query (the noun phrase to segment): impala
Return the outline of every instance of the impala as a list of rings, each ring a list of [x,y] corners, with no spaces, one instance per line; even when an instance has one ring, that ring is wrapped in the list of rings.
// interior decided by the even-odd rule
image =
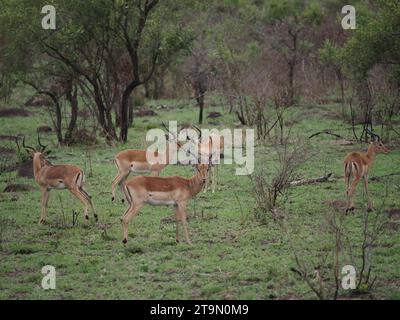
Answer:
[[[198,150],[200,157],[204,156],[205,157],[212,157],[215,153],[218,159],[224,157],[224,136],[214,132],[210,132],[207,140],[202,142],[202,132],[197,126],[193,125],[191,127],[195,128],[199,134],[198,146]],[[210,188],[214,194],[217,182],[217,171],[218,171],[216,166],[210,162],[209,179],[208,177],[204,191],[205,192]],[[191,140],[191,139],[187,130],[191,128],[189,126],[183,130],[186,130],[186,134],[187,140]],[[215,141],[220,142],[215,144]],[[214,144],[214,151],[212,147]]]
[[[197,195],[202,189],[208,177],[209,164],[198,164],[194,166],[198,172],[192,177],[188,179],[179,176],[167,177],[138,176],[133,178],[124,184],[125,191],[129,205],[122,219],[123,229],[123,243],[126,245],[128,237],[128,226],[133,217],[137,215],[139,211],[146,203],[152,205],[173,205],[175,208],[176,230],[176,241],[179,242],[179,221],[182,223],[185,235],[186,242],[191,245],[187,225],[187,214],[186,207],[189,200]]]
[[[112,202],[115,198],[115,190],[117,185],[121,186],[121,190],[125,194],[124,190],[123,185],[126,180],[131,172],[136,173],[146,173],[150,172],[151,176],[159,176],[161,171],[169,164],[169,149],[171,144],[175,146],[175,143],[167,143],[166,149],[162,155],[157,151],[155,151],[153,156],[163,158],[165,154],[166,163],[157,163],[151,164],[147,159],[147,150],[134,149],[130,149],[124,150],[120,152],[115,156],[114,161],[118,171],[117,175],[114,179],[112,183]],[[175,142],[178,149],[181,147],[181,143]],[[121,200],[124,202],[124,199]]]
[[[387,154],[391,151],[381,142],[379,135],[370,132],[373,137],[373,141],[370,142],[367,152],[352,152],[347,155],[344,161],[345,180],[346,188],[347,201],[346,206],[346,213],[354,210],[354,207],[352,199],[355,189],[362,177],[364,181],[365,192],[367,196],[368,204],[368,211],[373,209],[372,203],[370,200],[368,192],[368,175],[369,171],[372,166],[374,161],[377,154],[382,153]],[[349,181],[353,178],[352,182]]]
[[[33,164],[34,178],[40,187],[42,195],[41,198],[41,213],[39,221],[39,224],[43,224],[45,221],[50,190],[55,189],[67,189],[85,205],[84,214],[86,219],[89,219],[88,212],[88,207],[90,206],[96,221],[98,220],[97,215],[90,196],[83,188],[85,177],[83,170],[76,166],[67,164],[63,165],[52,165],[45,157],[49,152],[44,150],[47,148],[41,144],[40,139],[38,134],[39,150],[37,150],[29,146],[25,146],[25,137],[23,141],[23,145],[25,149],[33,158]]]

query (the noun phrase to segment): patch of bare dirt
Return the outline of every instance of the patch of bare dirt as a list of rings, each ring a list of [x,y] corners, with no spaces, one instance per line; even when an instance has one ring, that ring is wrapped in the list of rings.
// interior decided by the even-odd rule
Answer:
[[[73,144],[92,145],[98,144],[97,143],[97,139],[95,133],[89,131],[85,129],[78,129],[73,132],[73,134],[72,138]]]
[[[37,129],[37,132],[40,133],[47,133],[52,132],[52,128],[51,127],[46,125],[41,125],[43,126],[39,126]]]
[[[3,147],[0,146],[0,156],[7,156],[14,155],[16,153],[14,149],[13,148]]]
[[[46,96],[42,95],[35,95],[26,101],[24,105],[27,106],[33,107],[52,106],[53,104],[50,98]]]
[[[384,211],[388,214],[389,218],[393,219],[400,220],[400,209],[398,208],[390,208],[392,209],[388,209]]]
[[[172,105],[167,105],[161,104],[161,105],[156,107],[157,109],[164,110],[171,110],[176,108],[176,106]]]
[[[34,174],[33,171],[33,161],[31,160],[28,161],[19,165],[17,172],[18,177],[33,178]]]
[[[34,189],[31,185],[21,184],[8,184],[3,191],[4,192],[8,192],[29,191],[33,191]]]
[[[137,117],[153,116],[157,116],[157,113],[155,111],[148,109],[143,109],[141,110],[140,110],[136,112],[134,112],[134,116]]]
[[[219,112],[209,112],[207,116],[207,118],[217,118],[222,117],[222,114]]]
[[[398,208],[393,208],[385,210],[385,212],[388,216],[389,218],[389,222],[388,220],[387,224],[388,229],[395,231],[396,231],[399,229],[400,221],[400,209]]]
[[[31,113],[24,109],[20,108],[8,108],[0,110],[0,117],[16,117],[18,116],[23,117],[27,117],[31,115]]]
[[[0,141],[15,141],[16,137],[11,135],[0,135]]]

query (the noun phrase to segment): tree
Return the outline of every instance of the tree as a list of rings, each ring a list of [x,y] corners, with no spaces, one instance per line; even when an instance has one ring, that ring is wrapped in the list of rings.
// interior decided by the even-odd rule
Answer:
[[[266,2],[265,16],[266,28],[261,32],[261,36],[267,41],[271,43],[271,49],[276,52],[274,54],[280,57],[286,69],[287,75],[287,84],[286,105],[291,107],[295,102],[295,75],[297,66],[302,59],[311,51],[312,46],[312,42],[308,39],[310,31],[314,26],[318,26],[322,21],[323,14],[320,3],[316,1],[292,0],[275,0]]]
[[[116,140],[127,141],[129,122],[129,100],[134,89],[149,80],[155,71],[167,57],[175,54],[189,43],[191,36],[178,22],[184,6],[172,1],[142,0],[90,0],[86,1],[72,0],[54,0],[52,4],[57,8],[57,29],[53,31],[40,29],[40,3],[24,0],[25,1],[6,0],[0,19],[3,24],[7,40],[11,43],[6,58],[18,57],[20,67],[10,70],[14,74],[18,74],[23,78],[27,71],[33,71],[29,68],[42,58],[39,53],[43,53],[49,58],[63,65],[79,80],[80,86],[95,103],[97,119],[109,144]],[[115,108],[118,100],[121,132],[117,135],[111,111]],[[124,68],[128,70],[125,77],[118,77],[118,72],[121,68],[120,60],[125,62]],[[31,58],[30,64],[21,64],[27,57]],[[15,34],[8,36],[6,30],[15,30]]]

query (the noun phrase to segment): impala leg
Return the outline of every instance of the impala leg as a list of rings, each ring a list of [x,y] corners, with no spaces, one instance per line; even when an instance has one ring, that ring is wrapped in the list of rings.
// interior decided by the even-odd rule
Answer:
[[[180,242],[179,235],[179,227],[180,215],[179,210],[177,204],[175,207],[175,213],[176,229],[176,241],[177,243]]]
[[[212,193],[215,193],[217,182],[218,167],[216,166],[217,167],[212,167],[212,173],[213,177],[211,183],[212,181]]]
[[[128,235],[128,226],[130,222],[133,218],[139,211],[143,205],[144,204],[134,204],[132,201],[129,208],[127,212],[124,215],[122,219],[123,231],[123,243],[125,244],[127,243]]]
[[[187,220],[186,205],[186,204],[181,203],[177,205],[178,215],[179,219],[181,222],[182,223],[185,235],[186,241],[188,244],[192,244],[190,239],[189,237]],[[176,221],[177,224],[180,221]]]
[[[49,198],[49,191],[45,188],[40,191],[42,191],[41,202],[41,213],[39,221],[39,224],[43,224],[45,222],[47,207],[48,202]]]
[[[98,220],[98,216],[95,209],[94,205],[91,199],[91,197],[83,187],[80,187],[79,190],[82,194],[89,204],[93,213],[96,223]]]
[[[123,183],[126,179],[129,174],[129,170],[128,172],[119,172],[115,178],[114,179],[112,183],[112,201],[116,200],[115,199],[115,190],[118,184],[119,185],[122,187]]]
[[[88,208],[90,204],[88,200],[85,197],[80,191],[79,188],[71,188],[73,189],[69,189],[71,193],[77,197],[84,205],[84,211],[85,219],[87,220],[89,219],[88,212]]]
[[[133,201],[132,196],[128,188],[125,183],[121,185],[121,189],[123,194],[124,194],[125,198],[127,201],[127,202],[129,206],[132,202]]]
[[[369,196],[368,183],[368,175],[364,175],[364,182],[365,192],[367,197],[368,205],[367,209],[368,211],[372,211],[373,209],[373,205],[371,201]]]
[[[129,204],[129,200],[125,191],[125,183],[129,174],[129,173],[121,179],[119,183],[120,188],[122,193],[124,196],[125,197],[121,200],[123,204],[126,200]]]
[[[354,209],[354,205],[352,199],[355,189],[361,178],[362,177],[356,176],[352,182],[347,192],[347,205],[346,212],[355,210]]]
[[[212,185],[212,181],[210,181],[211,179],[211,173],[212,167],[211,167],[206,180],[203,190],[203,193],[206,193],[209,188],[211,188],[210,186]]]

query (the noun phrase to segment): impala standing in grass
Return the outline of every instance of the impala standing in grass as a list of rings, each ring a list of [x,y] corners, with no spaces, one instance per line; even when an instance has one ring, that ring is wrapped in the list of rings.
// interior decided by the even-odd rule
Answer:
[[[352,199],[354,193],[357,185],[363,177],[365,190],[367,196],[368,202],[368,209],[369,211],[373,209],[372,203],[369,196],[368,189],[368,176],[370,168],[371,168],[377,154],[382,153],[387,155],[390,151],[381,141],[380,137],[375,134],[370,132],[373,137],[373,141],[370,142],[367,152],[352,152],[347,155],[344,161],[344,165],[346,189],[347,200],[346,207],[346,213],[354,210],[354,205]],[[351,178],[354,180],[351,183]]]
[[[53,165],[44,157],[49,153],[45,151],[46,147],[41,144],[40,139],[38,134],[38,140],[40,149],[36,151],[33,147],[25,146],[25,137],[23,141],[23,145],[26,150],[33,158],[33,166],[34,176],[36,181],[40,187],[42,193],[41,202],[41,213],[39,221],[39,224],[43,224],[45,221],[50,190],[55,189],[67,189],[83,203],[85,207],[84,212],[85,218],[89,220],[88,211],[89,205],[97,222],[97,215],[89,194],[85,191],[83,187],[85,180],[85,176],[83,170],[76,166],[67,164],[63,165]]]
[[[139,176],[133,178],[124,184],[125,192],[129,206],[122,219],[123,229],[123,243],[126,244],[128,237],[128,226],[133,217],[137,215],[139,211],[146,203],[152,205],[171,205],[175,207],[176,233],[176,241],[179,242],[179,222],[182,223],[187,243],[191,243],[189,236],[187,225],[187,203],[190,199],[195,197],[203,188],[208,178],[209,168],[209,164],[199,164],[195,165],[197,172],[193,177],[189,178],[179,177],[181,176],[163,177]]]

